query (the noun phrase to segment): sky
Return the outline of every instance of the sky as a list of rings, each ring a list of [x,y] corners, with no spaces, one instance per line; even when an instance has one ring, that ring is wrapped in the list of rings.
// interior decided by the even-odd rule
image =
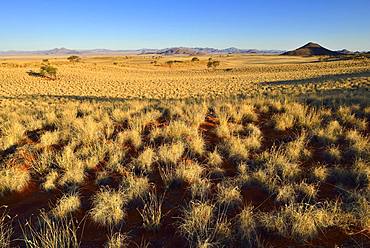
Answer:
[[[97,48],[118,49],[160,48],[180,46],[225,48],[229,47],[291,50],[312,41],[334,50],[345,48],[351,50],[370,50],[370,0],[241,0],[100,0],[0,0],[0,50],[44,50],[59,47],[74,49],[93,49]]]

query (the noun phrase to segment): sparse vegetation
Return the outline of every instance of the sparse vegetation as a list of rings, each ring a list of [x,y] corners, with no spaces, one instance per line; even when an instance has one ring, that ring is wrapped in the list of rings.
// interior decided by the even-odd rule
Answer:
[[[270,64],[248,63],[248,55],[216,56],[225,67],[233,67],[231,71],[205,69],[208,57],[199,56],[199,61],[195,63],[190,57],[157,57],[141,56],[106,58],[84,58],[83,63],[69,63],[65,59],[53,58],[53,65],[58,66],[58,79],[55,85],[36,77],[24,77],[24,69],[0,63],[1,90],[0,109],[0,203],[7,206],[6,214],[0,216],[0,246],[39,247],[86,247],[92,244],[103,247],[161,247],[165,243],[180,247],[256,247],[289,245],[293,247],[306,246],[368,246],[370,172],[369,167],[369,123],[370,113],[368,100],[369,64],[367,60],[349,60],[311,63],[313,58],[278,58],[288,63],[276,62],[276,56],[269,56]],[[166,60],[182,60],[169,70]],[[38,62],[18,62],[30,67],[39,66]],[[265,57],[254,54],[255,61],[266,61]],[[154,59],[158,62],[155,67],[149,63]]]

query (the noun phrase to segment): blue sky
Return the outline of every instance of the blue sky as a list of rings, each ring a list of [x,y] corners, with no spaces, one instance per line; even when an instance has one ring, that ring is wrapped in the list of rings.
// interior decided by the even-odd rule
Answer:
[[[309,41],[315,41],[331,49],[370,50],[370,0],[256,0],[252,1],[244,0],[157,0],[153,1],[136,0],[132,1],[106,0],[1,0],[0,5],[0,50],[35,50],[62,47],[77,49],[108,48],[115,49],[160,48],[178,46],[225,48],[229,47],[271,49],[292,49],[302,45]]]

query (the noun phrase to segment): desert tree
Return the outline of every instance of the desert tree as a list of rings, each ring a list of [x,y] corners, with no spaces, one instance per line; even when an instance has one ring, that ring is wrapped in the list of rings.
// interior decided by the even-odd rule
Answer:
[[[67,59],[71,62],[78,62],[82,59],[80,57],[76,55],[71,55],[73,56],[69,56]]]
[[[209,68],[213,68],[214,69],[220,65],[220,62],[215,60],[216,61],[210,60],[209,60],[207,64],[208,69]]]

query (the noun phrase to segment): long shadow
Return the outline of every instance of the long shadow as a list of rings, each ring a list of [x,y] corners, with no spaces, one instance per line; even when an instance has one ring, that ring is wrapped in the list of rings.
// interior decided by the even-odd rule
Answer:
[[[331,74],[308,78],[304,79],[288,80],[283,80],[268,82],[264,82],[258,83],[261,85],[283,85],[302,84],[319,83],[325,82],[330,80],[330,81],[343,79],[352,78],[366,77],[370,77],[370,70],[368,71],[351,73],[337,74]]]

